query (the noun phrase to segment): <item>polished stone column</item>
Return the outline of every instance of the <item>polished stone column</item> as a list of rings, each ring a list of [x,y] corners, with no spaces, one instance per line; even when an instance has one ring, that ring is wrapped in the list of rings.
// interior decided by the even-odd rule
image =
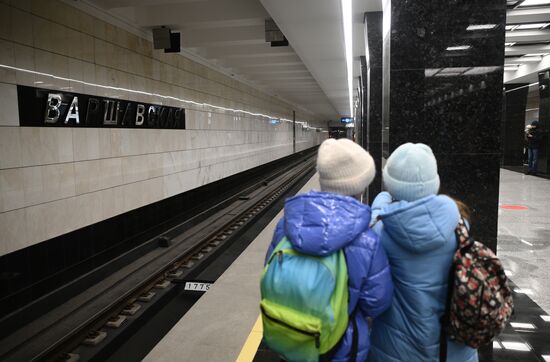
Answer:
[[[502,148],[503,152],[502,165],[507,166],[523,166],[524,135],[526,106],[529,88],[529,83],[519,83],[517,84],[506,84],[505,87],[504,111],[502,127]]]
[[[539,127],[546,132],[550,130],[550,71],[546,69],[546,71],[539,73],[539,92],[540,96],[539,115]],[[541,149],[539,150],[538,167],[538,171],[542,173],[550,173],[550,138],[547,132],[546,136],[543,140]]]
[[[365,56],[360,56],[360,70],[361,74],[360,79],[360,98],[362,119],[361,120],[361,141],[360,145],[365,149],[368,150],[368,114],[367,110],[368,100],[368,76],[367,65]]]
[[[292,112],[293,130],[293,153],[296,153],[296,113],[294,109]]]
[[[383,52],[383,151],[385,157],[401,144],[407,142],[422,142],[431,146],[438,160],[439,172],[441,180],[441,191],[463,201],[471,207],[473,212],[473,236],[496,250],[499,184],[499,172],[501,155],[500,142],[500,124],[502,115],[504,43],[506,12],[506,0],[431,0],[425,1],[387,0],[384,7]],[[469,25],[495,24],[490,30],[470,30]]]
[[[368,198],[370,204],[382,188],[382,102],[382,16],[382,12],[367,12],[365,15],[366,40],[368,56],[366,60],[366,70],[368,81],[368,86],[366,103],[367,125],[368,142],[367,149],[372,156],[375,162],[377,172],[375,178],[369,187]]]
[[[363,89],[362,85],[363,81],[361,75],[358,79],[358,83],[359,85],[357,89],[357,102],[355,110],[355,139],[356,143],[363,147],[364,142],[363,135],[364,129],[363,125],[364,121],[363,104]]]

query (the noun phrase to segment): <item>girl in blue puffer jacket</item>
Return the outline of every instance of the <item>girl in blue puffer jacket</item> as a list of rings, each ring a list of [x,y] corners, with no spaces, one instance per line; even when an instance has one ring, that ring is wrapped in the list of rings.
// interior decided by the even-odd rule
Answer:
[[[449,273],[457,243],[455,229],[459,221],[459,211],[455,201],[446,196],[436,195],[440,184],[435,156],[427,145],[407,143],[397,148],[388,159],[383,172],[383,182],[388,192],[381,192],[372,203],[374,230],[379,234],[390,263],[395,290],[392,306],[374,322],[371,338],[372,343],[369,358],[371,362],[439,362],[440,322],[446,306]],[[447,341],[447,362],[478,362],[477,351],[465,345]]]
[[[279,221],[266,257],[268,259],[275,247],[285,235],[296,250],[307,255],[325,256],[343,248],[346,258],[348,271],[349,303],[349,314],[354,316],[357,327],[358,339],[358,349],[355,357],[355,361],[366,361],[369,349],[369,330],[367,318],[375,318],[390,306],[393,289],[387,258],[377,236],[369,227],[371,209],[353,197],[361,194],[374,178],[375,168],[372,158],[364,149],[348,139],[328,139],[319,147],[317,167],[322,192],[313,191],[288,199],[285,204],[284,217]],[[351,317],[346,331],[336,348],[331,361],[350,361],[353,336],[353,325]]]

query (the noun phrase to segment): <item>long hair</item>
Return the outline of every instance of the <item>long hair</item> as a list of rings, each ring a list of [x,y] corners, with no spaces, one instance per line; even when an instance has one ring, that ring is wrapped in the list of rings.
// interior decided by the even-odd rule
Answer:
[[[470,209],[466,204],[459,200],[455,199],[453,199],[457,205],[460,213],[461,217],[470,224],[471,224],[471,213]]]

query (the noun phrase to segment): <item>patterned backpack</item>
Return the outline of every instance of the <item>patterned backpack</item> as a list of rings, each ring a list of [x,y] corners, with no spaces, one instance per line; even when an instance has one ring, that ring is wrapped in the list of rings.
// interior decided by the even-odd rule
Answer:
[[[458,248],[455,253],[449,281],[449,297],[447,309],[442,326],[441,361],[446,355],[446,337],[453,341],[464,343],[474,349],[488,343],[504,329],[513,311],[512,293],[508,285],[506,276],[500,260],[496,256],[489,248],[471,238],[463,219],[461,219],[456,229]]]

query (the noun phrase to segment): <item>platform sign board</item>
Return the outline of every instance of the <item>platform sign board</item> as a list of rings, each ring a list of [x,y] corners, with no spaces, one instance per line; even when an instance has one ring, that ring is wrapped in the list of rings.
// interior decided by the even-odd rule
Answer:
[[[340,121],[345,124],[349,124],[353,123],[353,118],[351,117],[342,117]]]
[[[185,129],[185,109],[181,108],[112,98],[89,95],[79,93],[58,91],[18,85],[17,88],[18,94],[19,116],[20,126],[45,127],[93,127],[126,128]]]

